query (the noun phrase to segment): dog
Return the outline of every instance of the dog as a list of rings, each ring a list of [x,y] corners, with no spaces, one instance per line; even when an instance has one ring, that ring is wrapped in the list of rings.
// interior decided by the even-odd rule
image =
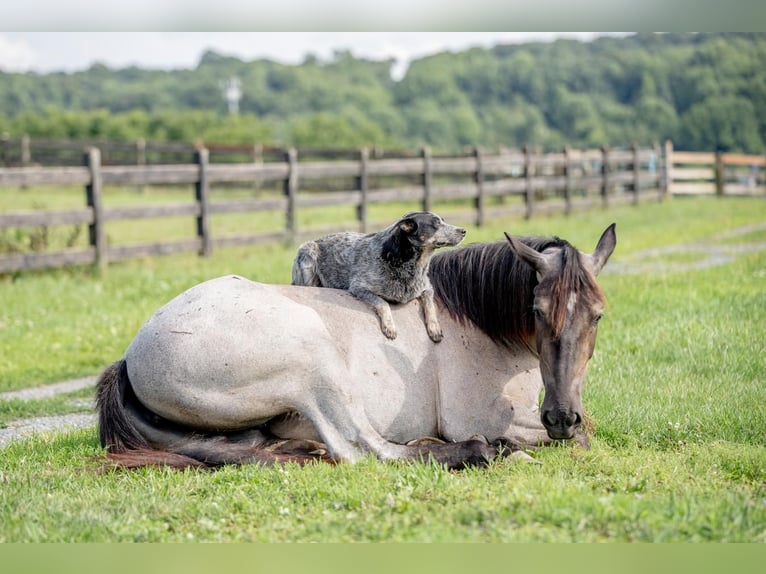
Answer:
[[[292,269],[292,284],[343,289],[370,305],[378,316],[383,334],[390,339],[395,339],[397,335],[389,303],[406,303],[417,298],[422,306],[427,333],[434,342],[442,341],[443,334],[437,317],[432,287],[428,274],[431,257],[437,248],[458,245],[466,235],[466,229],[447,224],[441,217],[432,212],[410,212],[380,232],[367,234],[352,232],[333,233],[305,243],[299,247]]]

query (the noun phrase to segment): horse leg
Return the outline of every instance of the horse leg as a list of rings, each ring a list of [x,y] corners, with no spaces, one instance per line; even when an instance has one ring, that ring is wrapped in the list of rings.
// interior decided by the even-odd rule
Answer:
[[[330,374],[331,367],[326,364],[322,366],[325,372],[318,384],[311,387],[303,395],[299,404],[295,405],[295,409],[312,422],[316,430],[334,459],[355,462],[366,452],[371,452],[383,460],[403,458],[405,448],[385,440],[372,426],[362,406],[336,382],[347,381],[352,377],[344,368],[338,367]]]
[[[462,442],[439,444],[402,445],[388,441],[372,426],[362,405],[341,387],[338,381],[349,381],[351,376],[339,362],[329,361],[323,363],[321,380],[302,394],[302,404],[296,405],[296,410],[311,421],[334,459],[356,461],[366,452],[370,452],[382,460],[399,460],[422,461],[432,460],[449,468],[461,468],[467,466],[484,464],[498,453],[498,449],[485,441],[473,439]],[[339,365],[334,368],[329,365]]]
[[[128,377],[126,363],[123,359],[109,367],[98,382],[98,403],[101,445],[107,447],[112,462],[124,467],[159,465],[181,467],[250,463],[271,464],[278,462],[315,460],[318,456],[297,456],[269,451],[266,445],[268,439],[258,428],[223,434],[195,433],[151,412],[137,400]],[[302,397],[293,401],[292,407],[311,420],[334,460],[357,461],[367,450],[383,460],[433,460],[451,468],[460,468],[466,465],[481,464],[496,454],[496,450],[481,441],[468,441],[441,445],[407,446],[389,442],[372,427],[362,407],[339,386],[337,380],[349,380],[349,373],[345,379],[323,377],[312,386],[292,395]],[[333,374],[337,377],[344,374],[345,369],[338,367]],[[267,395],[262,400],[269,402]]]
[[[263,446],[267,439],[257,428],[230,435],[213,435],[202,433],[193,433],[150,411],[137,400],[127,373],[126,361],[121,359],[106,369],[97,383],[97,402],[100,442],[108,450],[108,457],[112,463],[125,468],[132,468],[150,465],[160,465],[178,468],[219,466],[225,464],[258,463],[268,465],[278,462],[306,462],[317,458],[309,455],[282,455],[266,451]]]
[[[364,412],[352,402],[338,399],[336,392],[325,387],[314,407],[307,407],[304,412],[312,421],[334,459],[356,461],[364,451],[372,452],[381,460],[433,461],[453,470],[469,466],[483,465],[498,454],[498,449],[484,441],[476,439],[453,443],[437,444],[401,445],[386,440],[371,425]]]

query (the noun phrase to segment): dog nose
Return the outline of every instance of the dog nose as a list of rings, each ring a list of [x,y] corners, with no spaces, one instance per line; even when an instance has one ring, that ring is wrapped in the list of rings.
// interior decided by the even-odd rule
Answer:
[[[466,234],[466,229],[464,228],[458,228],[458,233],[459,233],[463,236],[467,235]]]

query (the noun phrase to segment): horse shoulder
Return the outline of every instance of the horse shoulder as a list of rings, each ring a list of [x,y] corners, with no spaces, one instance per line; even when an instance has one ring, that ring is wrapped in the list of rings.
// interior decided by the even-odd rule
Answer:
[[[526,421],[536,406],[542,384],[536,356],[525,349],[504,347],[495,342],[473,325],[459,323],[445,313],[440,317],[445,335],[438,348],[439,398],[439,428],[443,437],[452,441],[466,440],[476,434],[481,434],[492,440],[498,438],[512,438],[517,435],[514,426],[519,419]]]

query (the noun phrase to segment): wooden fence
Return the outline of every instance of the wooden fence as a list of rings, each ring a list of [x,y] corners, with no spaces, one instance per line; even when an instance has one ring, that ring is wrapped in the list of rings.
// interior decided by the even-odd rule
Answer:
[[[486,154],[477,149],[466,155],[445,157],[433,155],[425,148],[418,157],[375,158],[365,149],[347,153],[348,159],[301,161],[295,149],[286,150],[277,161],[238,163],[212,163],[208,149],[197,149],[193,163],[152,165],[103,165],[100,149],[88,149],[83,166],[0,168],[0,187],[83,186],[85,205],[77,209],[20,211],[0,214],[0,235],[6,230],[67,225],[88,225],[88,247],[47,251],[21,250],[0,254],[0,273],[94,263],[102,269],[108,262],[150,255],[191,252],[207,255],[218,248],[281,240],[293,241],[338,229],[334,226],[298,228],[296,213],[300,210],[331,206],[354,206],[358,230],[366,231],[391,222],[369,222],[368,209],[371,205],[398,202],[413,202],[426,211],[450,202],[462,204],[464,212],[450,211],[449,221],[483,225],[488,219],[513,215],[531,217],[535,214],[614,204],[638,203],[640,199],[661,199],[665,191],[659,146],[644,149],[634,146],[628,149],[573,150],[543,154],[528,150]],[[112,222],[174,216],[196,220],[196,234],[185,239],[151,243],[112,245],[107,239],[107,228]],[[191,202],[157,205],[104,206],[104,189],[113,186],[156,186],[160,185],[189,186]],[[274,231],[236,235],[217,235],[210,220],[214,214],[265,212],[283,217],[284,228]],[[275,193],[224,201],[212,201],[210,191],[214,186],[254,183],[279,190]]]
[[[725,153],[674,151],[672,142],[668,141],[665,145],[665,159],[668,173],[667,178],[669,185],[668,192],[673,195],[766,195],[766,156],[749,155]]]

